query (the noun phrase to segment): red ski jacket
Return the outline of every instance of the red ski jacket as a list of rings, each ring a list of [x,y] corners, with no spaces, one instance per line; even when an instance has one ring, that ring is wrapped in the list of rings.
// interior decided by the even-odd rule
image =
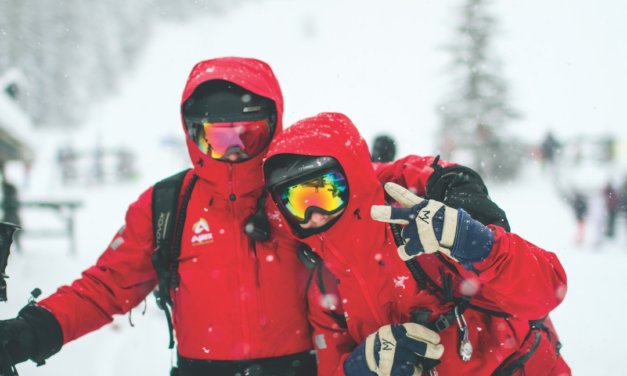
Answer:
[[[203,154],[188,136],[187,143],[193,167],[186,177],[184,187],[192,173],[199,176],[187,208],[179,260],[180,286],[171,292],[173,300],[173,322],[180,355],[193,359],[236,360],[275,357],[311,350],[310,332],[306,317],[305,288],[309,273],[298,260],[295,241],[283,235],[281,229],[272,227],[272,239],[254,244],[243,232],[245,221],[253,214],[263,186],[262,155],[241,163],[226,163],[215,160]],[[124,225],[94,266],[87,269],[80,278],[39,303],[53,314],[60,323],[65,344],[111,321],[113,315],[125,313],[142,301],[156,287],[156,275],[151,261],[154,245],[152,222],[152,188],[148,188],[128,209]],[[256,59],[222,58],[199,63],[192,70],[182,96],[182,104],[200,83],[213,79],[228,80],[275,101],[278,121],[275,135],[282,130],[283,99],[279,85],[269,66]]]
[[[420,287],[398,254],[389,225],[371,220],[369,216],[371,204],[385,205],[384,191],[378,180],[388,172],[372,167],[367,146],[350,120],[343,115],[330,113],[303,120],[288,128],[273,141],[267,157],[285,153],[318,156],[332,156],[340,162],[346,174],[350,195],[347,207],[339,219],[326,231],[303,239],[321,258],[331,274],[322,275],[322,279],[331,282],[323,292],[319,290],[320,284],[312,282],[309,297],[309,316],[314,329],[314,344],[318,353],[320,375],[343,375],[343,362],[353,349],[369,335],[385,324],[411,321],[410,313],[417,309],[430,311],[430,321],[451,310],[454,304],[429,289]],[[566,290],[566,275],[556,256],[499,227],[489,226],[496,236],[489,257],[474,265],[475,271],[470,271],[442,255],[420,255],[416,258],[429,277],[442,289],[443,279],[450,280],[451,294],[458,297],[466,296],[477,309],[468,308],[464,312],[474,353],[467,363],[459,355],[459,330],[456,322],[439,334],[446,351],[437,369],[440,375],[490,375],[507,359],[529,343],[525,339],[530,331],[529,321],[543,318],[562,301]],[[389,179],[412,189],[420,196],[426,196],[426,183],[433,170],[433,158],[412,156],[405,159],[404,170]],[[569,373],[568,367],[554,349],[540,348],[536,354],[548,354],[534,363],[533,375]],[[487,310],[508,314],[507,318],[487,314]],[[338,319],[338,312],[345,317],[346,327]],[[276,222],[286,222],[284,217],[275,215]],[[539,336],[546,336],[550,330],[539,330]]]

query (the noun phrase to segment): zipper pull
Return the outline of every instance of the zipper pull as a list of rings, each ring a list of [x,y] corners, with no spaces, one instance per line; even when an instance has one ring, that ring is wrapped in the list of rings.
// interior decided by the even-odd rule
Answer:
[[[463,314],[459,314],[457,305],[455,306],[454,311],[460,332],[460,337],[459,354],[461,358],[464,362],[468,362],[472,357],[473,352],[473,348],[472,344],[469,339],[468,329],[467,324],[465,318]]]

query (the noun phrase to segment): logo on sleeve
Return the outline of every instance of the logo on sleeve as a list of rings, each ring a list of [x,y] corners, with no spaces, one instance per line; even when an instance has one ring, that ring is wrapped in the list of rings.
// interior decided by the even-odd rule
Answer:
[[[191,240],[192,245],[195,246],[209,243],[213,242],[213,235],[207,222],[204,218],[200,218],[196,223],[194,223],[192,228],[193,234]]]
[[[394,282],[394,286],[398,288],[406,289],[405,281],[410,278],[407,276],[398,276],[392,281]]]

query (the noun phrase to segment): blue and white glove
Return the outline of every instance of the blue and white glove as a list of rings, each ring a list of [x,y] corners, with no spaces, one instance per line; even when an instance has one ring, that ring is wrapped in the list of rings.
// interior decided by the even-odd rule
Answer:
[[[406,261],[421,253],[428,253],[441,252],[465,265],[485,259],[490,253],[494,240],[494,234],[490,229],[474,219],[462,209],[454,209],[434,200],[427,200],[415,195],[402,186],[389,182],[384,186],[387,193],[400,204],[402,208],[387,206],[373,205],[371,209],[371,217],[375,220],[406,225],[401,234],[405,244],[398,247],[398,252],[401,258]]]
[[[437,333],[421,325],[414,323],[383,325],[378,331],[369,335],[363,343],[353,350],[343,365],[344,371],[347,376],[415,376],[420,375],[423,369],[420,361],[426,358],[432,362],[440,359],[444,351],[444,347],[440,343],[440,338]]]

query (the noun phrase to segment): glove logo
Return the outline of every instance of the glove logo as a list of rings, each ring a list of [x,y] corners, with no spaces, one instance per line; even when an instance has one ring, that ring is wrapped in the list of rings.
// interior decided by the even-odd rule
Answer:
[[[419,213],[418,218],[422,220],[424,223],[429,224],[430,224],[430,210],[421,210]]]
[[[395,347],[393,342],[390,341],[385,339],[382,339],[382,346],[381,350],[384,351],[392,351],[394,348]]]

